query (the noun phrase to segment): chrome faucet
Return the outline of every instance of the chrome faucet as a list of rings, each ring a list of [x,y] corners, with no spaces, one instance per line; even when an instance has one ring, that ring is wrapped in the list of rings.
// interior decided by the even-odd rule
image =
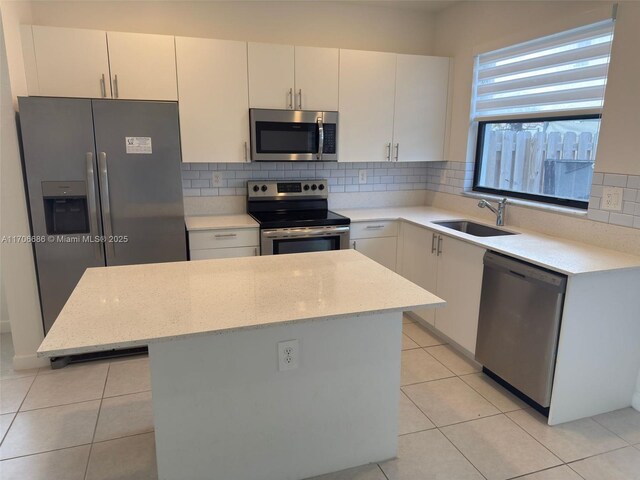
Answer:
[[[480,200],[478,207],[482,208],[486,207],[497,215],[496,224],[498,226],[504,226],[504,218],[505,210],[507,202],[507,198],[502,198],[497,204],[497,208],[492,205],[491,203],[484,199]]]

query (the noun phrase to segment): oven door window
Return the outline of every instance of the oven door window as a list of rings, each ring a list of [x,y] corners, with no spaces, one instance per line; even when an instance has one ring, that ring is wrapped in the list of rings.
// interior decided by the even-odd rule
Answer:
[[[315,237],[305,238],[299,238],[279,239],[273,240],[273,254],[281,254],[298,253],[322,251],[339,250],[340,248],[340,236],[336,235],[336,236]]]
[[[258,121],[255,125],[256,131],[256,149],[257,153],[267,153],[279,154],[290,153],[295,154],[316,153],[318,150],[318,126],[314,123],[269,122],[262,122]]]

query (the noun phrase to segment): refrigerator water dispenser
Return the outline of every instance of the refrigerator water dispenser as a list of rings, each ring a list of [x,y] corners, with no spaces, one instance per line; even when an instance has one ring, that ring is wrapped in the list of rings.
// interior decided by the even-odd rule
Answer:
[[[54,235],[90,233],[89,226],[88,209],[86,191],[86,185],[84,181],[54,182],[48,181],[42,183],[46,229],[48,235]]]

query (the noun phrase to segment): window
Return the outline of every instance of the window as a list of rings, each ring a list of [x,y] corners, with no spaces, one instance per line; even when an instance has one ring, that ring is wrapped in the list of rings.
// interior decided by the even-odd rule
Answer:
[[[473,92],[472,119],[478,126],[473,190],[587,209],[590,192],[613,33],[613,21],[609,20],[479,55],[476,59]]]

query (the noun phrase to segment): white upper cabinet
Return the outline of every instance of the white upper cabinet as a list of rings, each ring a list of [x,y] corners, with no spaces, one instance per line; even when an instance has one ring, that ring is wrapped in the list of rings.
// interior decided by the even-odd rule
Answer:
[[[449,68],[449,58],[412,55],[397,55],[394,127],[394,149],[393,158],[397,161],[444,161],[444,143],[446,126]]]
[[[178,79],[178,91],[182,152],[183,162],[248,162],[249,127],[248,108],[247,42],[194,38],[176,37],[176,55]]]
[[[249,102],[251,108],[262,108],[331,111],[338,110],[338,84],[339,50],[332,48],[302,47],[286,45],[248,42]]]
[[[294,75],[294,64],[295,60],[294,47],[290,45],[269,44],[248,42],[248,51],[249,93],[249,104],[251,108],[293,109],[295,101],[294,96],[295,80]]]
[[[113,32],[107,32],[108,42],[113,98],[163,100],[173,101],[177,100],[177,89],[174,36]]]
[[[339,89],[339,110],[340,118],[338,156],[341,162],[370,162],[389,161],[391,154],[391,146],[393,134],[394,101],[395,91],[396,54],[376,52],[348,50],[340,50]]]
[[[33,53],[37,68],[28,70],[38,77],[28,79],[30,95],[98,98],[111,96],[109,81],[109,61],[107,53],[107,45],[106,32],[102,31],[39,26],[32,26],[33,52],[25,52],[25,63],[31,64],[33,57],[27,58],[27,54]],[[28,36],[28,30],[22,31]]]
[[[177,100],[177,90],[174,36],[111,32],[97,30],[31,26],[32,42],[28,42],[29,28],[22,28],[23,45],[28,85],[30,95],[91,98],[110,98],[156,100]]]
[[[295,46],[295,97],[294,108],[299,110],[338,111],[339,49],[331,48],[305,47]]]

